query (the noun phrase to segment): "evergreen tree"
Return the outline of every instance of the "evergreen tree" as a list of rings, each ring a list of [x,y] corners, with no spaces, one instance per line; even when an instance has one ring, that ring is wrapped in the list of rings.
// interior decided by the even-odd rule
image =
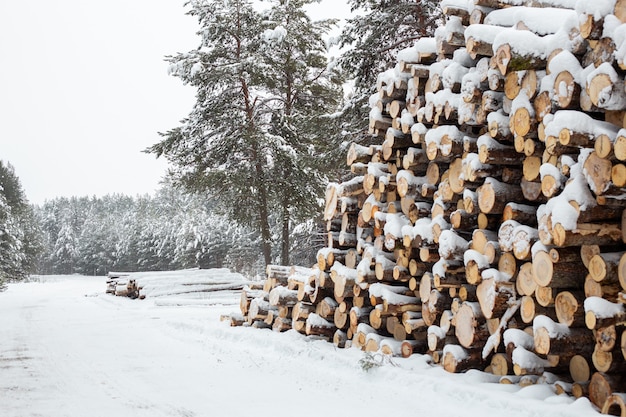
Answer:
[[[37,258],[41,249],[41,242],[33,209],[29,204],[22,189],[21,184],[11,165],[0,160],[0,287],[4,281],[24,279],[34,270]]]
[[[323,193],[323,188],[327,182],[326,173],[333,164],[333,160],[323,156],[334,146],[328,139],[328,132],[332,130],[334,120],[327,114],[338,109],[342,93],[340,74],[330,66],[326,57],[327,50],[323,37],[335,21],[312,22],[302,8],[315,0],[274,0],[271,9],[264,15],[266,28],[263,34],[262,53],[265,69],[266,85],[270,99],[266,100],[269,125],[267,129],[274,139],[272,174],[275,183],[271,189],[278,207],[281,262],[284,266],[289,264],[290,244],[293,224],[308,220],[321,210],[315,199]]]
[[[17,226],[12,213],[11,208],[8,203],[1,187],[0,190],[0,289],[3,289],[5,282],[17,278],[22,278],[18,275],[20,270],[20,265],[22,261],[21,240],[21,233]]]
[[[269,12],[264,14],[255,11],[248,0],[221,0],[216,1],[189,1],[191,15],[198,17],[200,24],[201,46],[196,50],[168,58],[171,73],[197,89],[197,100],[192,111],[180,126],[163,134],[163,140],[148,150],[158,156],[163,155],[173,163],[172,175],[178,183],[195,192],[207,192],[220,203],[221,210],[240,225],[258,230],[265,264],[272,262],[272,220],[276,211],[280,211],[281,238],[283,242],[282,258],[284,263],[288,260],[289,234],[292,218],[304,217],[304,207],[314,206],[312,197],[319,189],[319,149],[326,132],[317,130],[317,136],[311,134],[320,123],[320,111],[335,105],[339,91],[326,66],[321,38],[325,26],[312,24],[301,9],[309,0],[277,1]]]
[[[70,274],[74,273],[79,253],[78,248],[78,241],[71,223],[71,215],[68,210],[64,214],[62,218],[62,224],[53,248],[52,256],[52,260],[55,270],[63,274]]]
[[[189,116],[183,120],[182,125],[164,134],[164,140],[148,149],[159,156],[164,154],[173,164],[173,177],[189,189],[202,192],[208,190],[223,202],[222,208],[240,223],[253,225],[261,230],[261,244],[266,263],[271,262],[271,240],[269,218],[271,209],[269,173],[266,167],[270,164],[271,148],[267,134],[261,129],[259,106],[264,100],[262,93],[262,73],[257,55],[260,45],[261,19],[248,0],[225,0],[209,1],[193,0],[186,3],[192,8],[188,13],[198,18],[200,24],[201,46],[196,50],[168,58],[171,74],[197,89],[197,101]]]

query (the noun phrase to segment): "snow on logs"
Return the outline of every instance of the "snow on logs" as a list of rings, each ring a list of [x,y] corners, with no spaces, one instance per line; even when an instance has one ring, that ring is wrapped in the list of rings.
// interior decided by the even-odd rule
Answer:
[[[371,98],[369,131],[378,145],[351,145],[346,159],[354,178],[327,188],[324,215],[329,233],[327,247],[320,250],[308,281],[297,283],[310,291],[275,292],[272,298],[292,315],[291,329],[326,339],[341,347],[352,347],[394,355],[427,354],[452,373],[478,368],[512,380],[539,381],[546,371],[571,384],[572,395],[586,395],[600,409],[623,412],[626,387],[620,373],[626,370],[626,215],[626,89],[626,1],[500,0],[443,0],[441,5],[447,20],[432,38],[423,38],[398,54],[396,66],[378,76],[377,91]]]

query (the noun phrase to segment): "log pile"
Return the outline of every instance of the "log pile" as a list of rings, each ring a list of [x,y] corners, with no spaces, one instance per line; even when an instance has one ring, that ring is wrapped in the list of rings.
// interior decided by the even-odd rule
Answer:
[[[142,288],[137,284],[136,280],[130,277],[130,274],[113,272],[107,273],[106,282],[107,286],[106,291],[107,294],[111,294],[117,296],[127,297],[133,299],[144,299],[145,295],[141,293]]]
[[[242,275],[232,272],[225,268],[201,269],[193,269],[166,271],[118,272],[109,272],[106,277],[107,283],[106,293],[136,299],[153,298],[155,304],[163,306],[202,305],[217,305],[238,304],[238,297],[243,288],[249,288],[254,289],[260,287],[260,282],[247,280]]]
[[[503,376],[503,381],[538,381],[546,370],[571,384],[555,384],[555,390],[588,397],[598,408],[624,416],[626,355],[626,218],[626,91],[626,2],[618,0],[601,12],[595,2],[536,0],[443,0],[446,21],[433,38],[423,38],[398,54],[397,66],[379,75],[376,94],[371,99],[369,131],[380,143],[372,146],[351,145],[346,159],[355,177],[343,183],[328,184],[324,214],[328,227],[328,247],[318,252],[317,264],[309,269],[269,267],[265,292],[242,295],[242,310],[248,323],[281,331],[288,329],[334,341],[336,345],[405,356],[415,352],[429,355],[451,373],[475,368]]]

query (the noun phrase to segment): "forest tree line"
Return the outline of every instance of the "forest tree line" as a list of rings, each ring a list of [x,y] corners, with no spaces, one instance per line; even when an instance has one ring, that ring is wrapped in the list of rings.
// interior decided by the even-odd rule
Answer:
[[[261,11],[248,0],[191,0],[186,3],[187,13],[198,18],[200,43],[196,49],[166,57],[170,74],[196,89],[196,103],[181,124],[168,131],[147,152],[167,159],[172,167],[161,190],[153,196],[121,196],[57,198],[40,206],[29,205],[21,188],[2,185],[0,204],[0,279],[20,279],[31,273],[68,273],[101,274],[111,270],[144,270],[226,266],[243,272],[256,273],[269,263],[310,265],[323,240],[324,225],[318,221],[325,187],[329,181],[342,181],[347,174],[344,155],[350,142],[368,144],[368,100],[376,91],[376,77],[394,61],[396,52],[411,45],[420,37],[432,35],[442,16],[437,0],[348,1],[355,15],[346,21],[339,37],[328,41],[336,20],[312,21],[304,10],[316,0],[267,0],[268,7]],[[333,45],[344,51],[335,58],[328,53]],[[352,83],[350,94],[345,95],[344,87],[349,79]],[[18,183],[10,164],[2,165]]]
[[[165,182],[154,195],[129,196],[118,194],[99,197],[59,197],[39,205],[28,205],[18,179],[11,166],[0,161],[0,182],[4,190],[0,194],[0,226],[3,255],[0,272],[3,281],[20,280],[32,273],[43,274],[68,274],[103,275],[111,271],[142,271],[225,267],[253,276],[262,272],[264,265],[258,243],[258,234],[252,229],[239,226],[220,213],[213,202],[201,195],[186,193]],[[293,239],[303,251],[293,247],[293,255],[303,261],[324,241],[315,242],[314,221],[297,227]],[[11,178],[11,188],[5,186],[6,178]]]

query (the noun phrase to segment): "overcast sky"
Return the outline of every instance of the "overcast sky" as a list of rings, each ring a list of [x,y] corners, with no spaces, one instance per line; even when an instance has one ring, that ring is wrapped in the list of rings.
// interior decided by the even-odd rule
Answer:
[[[197,20],[185,14],[184,0],[117,0],[95,1],[73,0],[29,0],[0,2],[0,150],[0,159],[13,165],[30,202],[38,204],[58,196],[100,196],[115,192],[133,195],[154,192],[166,168],[166,162],[140,151],[160,140],[158,133],[175,127],[189,112],[194,102],[194,90],[181,84],[179,79],[168,76],[164,56],[198,47]],[[346,0],[324,0],[316,9],[314,18],[348,15]]]

